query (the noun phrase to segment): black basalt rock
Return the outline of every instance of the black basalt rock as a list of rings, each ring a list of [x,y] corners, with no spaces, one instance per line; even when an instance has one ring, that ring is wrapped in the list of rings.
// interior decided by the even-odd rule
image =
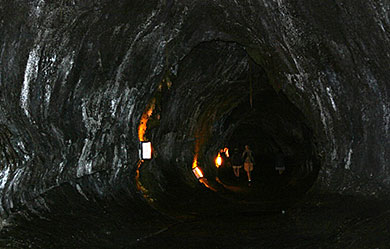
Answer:
[[[67,203],[69,209],[78,204],[66,201],[66,195],[80,197],[88,203],[98,203],[97,217],[110,205],[123,206],[148,219],[159,211],[159,204],[166,209],[172,208],[155,200],[202,189],[191,172],[195,157],[212,179],[215,175],[212,160],[218,148],[245,138],[263,158],[271,157],[277,148],[282,149],[293,166],[293,183],[307,191],[314,185],[316,190],[360,196],[387,198],[390,189],[389,134],[390,111],[389,96],[390,39],[389,2],[385,1],[248,1],[164,1],[57,1],[34,0],[30,1],[1,1],[0,6],[0,200],[1,228],[18,224],[17,219],[44,216],[61,203]],[[140,121],[150,106],[153,111],[149,118],[145,136],[154,145],[154,159],[141,164],[138,157]],[[183,193],[175,193],[170,184],[182,185]]]

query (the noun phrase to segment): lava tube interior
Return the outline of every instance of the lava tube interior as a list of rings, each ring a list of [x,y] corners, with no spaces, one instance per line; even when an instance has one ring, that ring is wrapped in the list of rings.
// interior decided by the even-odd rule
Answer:
[[[387,248],[389,244],[390,138],[389,72],[390,63],[390,3],[384,0],[330,1],[243,0],[239,1],[203,0],[102,0],[80,1],[17,0],[0,2],[0,249],[44,248]]]
[[[320,166],[320,161],[317,156],[314,136],[303,115],[285,96],[271,85],[264,70],[253,61],[242,46],[234,42],[212,41],[203,43],[194,48],[182,62],[176,76],[169,79],[172,87],[161,86],[156,94],[158,101],[157,111],[151,115],[150,123],[156,122],[145,135],[155,144],[155,158],[141,166],[139,180],[147,197],[156,207],[160,205],[171,211],[184,206],[180,212],[197,212],[201,213],[203,209],[185,202],[202,202],[202,197],[196,201],[190,198],[194,184],[207,189],[217,196],[228,200],[237,199],[236,204],[240,200],[259,204],[270,203],[279,209],[277,202],[304,194],[315,182]],[[254,179],[253,184],[248,185],[246,174],[242,168],[241,179],[235,179],[229,158],[225,156],[225,161],[218,169],[213,163],[221,148],[230,148],[230,153],[237,147],[241,154],[245,145],[250,145],[255,155],[255,169],[252,174]],[[178,157],[183,149],[191,150],[195,166],[180,165]],[[187,141],[168,141],[172,127],[180,127]],[[283,154],[286,170],[280,173],[275,169],[275,160],[278,150]],[[202,178],[193,174],[192,167],[202,171]],[[179,148],[169,154],[166,149],[177,144]],[[156,174],[167,180],[155,182]],[[159,199],[170,204],[159,204]],[[175,200],[165,201],[171,195]],[[173,143],[167,147],[167,143]],[[198,178],[201,184],[197,184]]]

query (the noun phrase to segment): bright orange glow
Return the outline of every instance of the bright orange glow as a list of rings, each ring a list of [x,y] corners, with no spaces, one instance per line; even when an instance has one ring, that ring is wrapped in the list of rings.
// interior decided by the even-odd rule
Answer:
[[[198,166],[198,160],[197,162],[198,154],[196,154],[193,161],[192,168],[193,173],[199,181],[201,183],[206,187],[216,192],[216,189],[209,185],[209,184],[202,171]]]
[[[206,187],[215,192],[217,192],[217,190],[209,184],[207,179],[205,178],[200,178],[199,181],[200,182]]]
[[[193,169],[195,169],[197,166],[197,156],[195,156],[193,161],[192,168]]]
[[[140,178],[140,168],[143,162],[143,160],[139,160],[137,164],[136,177],[135,176],[136,181],[136,185],[138,190],[141,191],[142,191],[142,186],[139,180]]]
[[[152,99],[152,100],[147,107],[145,111],[141,117],[140,123],[138,128],[138,132],[139,140],[141,141],[145,141],[145,134],[147,127],[147,123],[153,112],[155,108],[155,104],[156,100],[154,99]]]
[[[193,171],[194,175],[198,178],[197,179],[203,178],[204,177],[203,173],[199,167],[197,167],[193,169]]]
[[[135,176],[137,190],[141,192],[143,196],[149,203],[153,203],[155,201],[151,196],[149,193],[149,191],[142,185],[140,177],[140,169],[144,161],[143,160],[139,160],[137,164],[136,177]]]
[[[219,152],[218,155],[215,160],[215,164],[218,169],[222,164],[222,158]]]
[[[226,156],[229,157],[229,150],[226,146],[226,148],[223,149],[225,150],[223,150]]]

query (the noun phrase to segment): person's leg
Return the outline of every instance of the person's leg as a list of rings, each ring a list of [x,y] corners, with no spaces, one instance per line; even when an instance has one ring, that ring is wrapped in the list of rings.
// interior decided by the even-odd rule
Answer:
[[[250,170],[250,164],[246,162],[244,164],[244,170],[246,171],[248,179],[248,181],[251,181]]]
[[[248,180],[250,183],[251,179],[251,172],[253,169],[253,163],[249,163],[248,168],[248,172],[247,170],[248,174]]]

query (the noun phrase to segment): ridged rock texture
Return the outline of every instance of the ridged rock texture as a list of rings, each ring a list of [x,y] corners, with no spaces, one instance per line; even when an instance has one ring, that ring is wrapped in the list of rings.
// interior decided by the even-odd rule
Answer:
[[[245,0],[241,1],[163,0],[157,1],[123,0],[59,1],[37,0],[0,0],[0,211],[4,228],[18,222],[16,216],[29,220],[29,216],[55,212],[52,207],[59,203],[77,208],[78,202],[70,203],[73,194],[93,207],[95,202],[126,204],[130,213],[148,213],[149,204],[159,198],[168,198],[170,186],[175,185],[201,192],[204,187],[192,174],[192,166],[195,158],[210,178],[214,178],[213,157],[218,148],[233,144],[243,146],[244,141],[251,144],[257,155],[272,156],[279,147],[289,160],[298,165],[301,176],[307,171],[303,181],[319,191],[388,198],[390,186],[389,86],[390,72],[390,2],[383,0],[332,1]],[[140,122],[148,122],[143,139],[151,141],[154,147],[154,160],[139,164]],[[144,166],[145,170],[142,184],[136,179]],[[153,113],[148,116],[144,114],[149,110]]]

